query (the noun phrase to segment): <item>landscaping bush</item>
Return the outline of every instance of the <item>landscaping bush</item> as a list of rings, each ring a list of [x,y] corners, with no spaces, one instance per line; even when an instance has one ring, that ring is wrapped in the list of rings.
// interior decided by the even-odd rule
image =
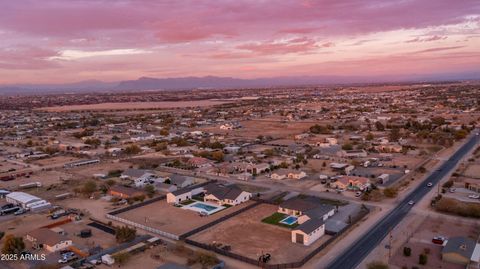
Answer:
[[[136,230],[127,226],[122,226],[124,227],[117,227],[115,230],[115,236],[118,243],[122,243],[132,241],[136,236]]]
[[[428,258],[426,254],[420,254],[419,257],[419,264],[422,265],[426,265],[427,263]]]
[[[411,248],[407,247],[404,247],[403,252],[405,257],[406,255],[407,257],[411,256]]]
[[[390,187],[388,188],[386,188],[383,190],[383,194],[387,197],[389,198],[393,198],[397,196],[398,192],[396,188]]]

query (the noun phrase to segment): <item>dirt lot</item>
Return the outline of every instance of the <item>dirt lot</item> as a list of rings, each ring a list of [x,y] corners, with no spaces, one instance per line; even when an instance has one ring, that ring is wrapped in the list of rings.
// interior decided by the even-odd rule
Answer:
[[[78,158],[65,156],[58,156],[56,157],[48,158],[32,161],[31,163],[36,165],[43,166],[58,165],[62,165],[66,163],[73,162],[79,160]]]
[[[477,178],[477,179],[480,178],[480,164],[469,164],[464,173],[464,174],[466,177]]]
[[[466,267],[442,261],[441,254],[442,246],[434,244],[431,241],[434,236],[440,235],[448,238],[458,236],[462,236],[469,237],[473,239],[477,238],[480,231],[480,227],[477,223],[470,221],[463,221],[455,218],[440,216],[434,217],[427,217],[422,223],[410,236],[407,243],[400,247],[390,261],[391,264],[399,267],[406,266],[410,268],[413,266],[418,266],[418,256],[426,250],[430,252],[428,255],[428,262],[425,268],[461,269]],[[403,254],[403,247],[406,246],[412,248],[412,255],[406,258]]]
[[[228,208],[206,217],[199,216],[198,213],[191,210],[183,209],[179,208],[167,203],[165,199],[139,208],[122,213],[116,216],[123,218],[155,228],[172,234],[180,235],[217,219],[221,217],[253,203],[252,201]]]
[[[274,138],[291,138],[295,135],[303,132],[314,124],[310,122],[283,122],[277,119],[267,119],[261,120],[256,120],[242,121],[241,124],[244,127],[239,129],[233,130],[220,130],[220,125],[212,127],[200,128],[198,129],[203,131],[224,134],[228,134],[232,137],[238,137],[250,139],[255,139],[260,135],[267,136],[271,136]]]
[[[190,239],[204,243],[210,244],[214,241],[225,244],[230,245],[232,249],[232,252],[246,256],[253,259],[257,259],[263,253],[270,253],[272,257],[271,263],[283,263],[299,261],[311,251],[327,240],[329,236],[325,235],[312,245],[307,247],[302,245],[291,242],[291,234],[289,229],[261,222],[262,219],[277,211],[277,206],[266,204],[262,204],[239,215],[191,237]]]
[[[68,237],[72,239],[73,243],[77,248],[82,249],[86,249],[91,248],[96,246],[100,246],[105,249],[113,246],[117,244],[116,241],[115,236],[93,227],[86,225],[91,222],[87,219],[84,219],[79,222],[73,222],[58,226],[66,232]],[[92,232],[92,236],[88,238],[82,238],[76,235],[83,229],[90,229]]]
[[[53,107],[47,107],[39,109],[40,110],[51,112],[83,111],[89,111],[93,110],[97,111],[106,110],[116,110],[139,109],[151,109],[174,108],[199,107],[217,105],[228,103],[232,103],[231,102],[212,100],[201,100],[199,101],[184,101],[174,102],[176,101],[168,102],[142,102],[120,103],[102,103],[98,104],[78,105],[65,106]]]

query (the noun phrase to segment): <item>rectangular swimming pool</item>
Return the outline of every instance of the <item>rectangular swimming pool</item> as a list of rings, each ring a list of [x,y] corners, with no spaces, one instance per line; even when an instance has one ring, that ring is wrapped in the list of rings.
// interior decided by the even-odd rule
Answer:
[[[292,225],[296,223],[298,218],[294,216],[289,216],[280,221],[280,223],[288,225]]]
[[[196,203],[191,206],[194,207],[202,209],[208,212],[212,211],[218,208],[218,207],[205,204],[201,203]]]
[[[198,212],[203,214],[207,214],[209,215],[217,212],[224,209],[226,207],[212,203],[200,202],[196,202],[182,207],[182,209],[186,209]]]

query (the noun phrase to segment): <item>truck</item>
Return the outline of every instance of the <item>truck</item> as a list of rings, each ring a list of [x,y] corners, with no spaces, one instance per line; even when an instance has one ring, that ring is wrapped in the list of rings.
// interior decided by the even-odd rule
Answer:
[[[3,209],[0,211],[0,215],[5,215],[10,214],[16,212],[21,209],[20,207],[16,206],[15,207],[11,207],[9,208]]]
[[[109,266],[113,265],[115,263],[114,259],[111,255],[107,254],[106,254],[101,257],[102,263],[103,263]]]

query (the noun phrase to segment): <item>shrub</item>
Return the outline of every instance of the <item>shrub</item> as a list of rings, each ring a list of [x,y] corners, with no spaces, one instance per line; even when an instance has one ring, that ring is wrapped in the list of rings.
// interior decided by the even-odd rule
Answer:
[[[390,187],[388,188],[386,188],[383,190],[383,194],[387,197],[389,198],[393,198],[397,196],[398,192],[396,188]]]
[[[408,256],[407,257],[411,256],[411,248],[407,247],[404,247],[403,252],[404,256]]]
[[[422,254],[419,255],[419,264],[422,265],[426,265],[427,263],[428,258],[427,255],[422,253]]]

